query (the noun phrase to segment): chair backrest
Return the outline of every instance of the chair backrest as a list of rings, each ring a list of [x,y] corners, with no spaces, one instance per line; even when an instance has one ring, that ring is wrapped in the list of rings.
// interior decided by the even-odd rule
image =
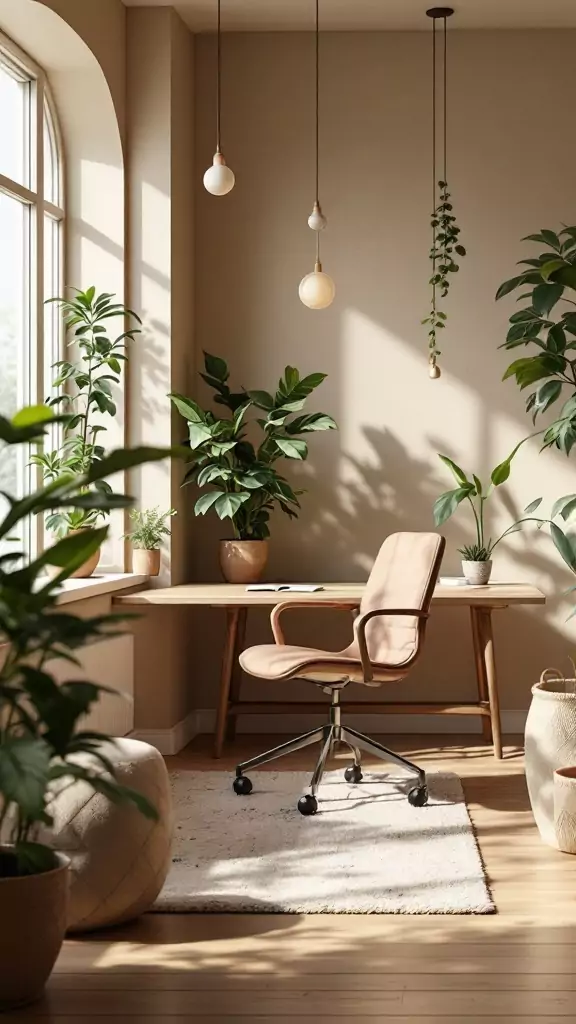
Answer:
[[[439,572],[445,545],[445,539],[437,533],[418,533],[400,532],[388,536],[381,547],[367,582],[360,608],[360,615],[378,609],[412,609],[428,612]],[[367,623],[366,634],[368,653],[373,664],[399,666],[412,662],[419,652],[424,635],[425,621],[409,616],[376,616]],[[349,650],[356,647],[355,642]]]

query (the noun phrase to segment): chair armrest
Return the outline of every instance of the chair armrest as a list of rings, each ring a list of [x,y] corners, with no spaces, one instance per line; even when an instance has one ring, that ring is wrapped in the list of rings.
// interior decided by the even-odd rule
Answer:
[[[368,651],[365,631],[367,623],[374,617],[389,616],[404,616],[415,617],[421,620],[427,620],[430,614],[417,609],[377,609],[368,612],[356,619],[354,625],[354,631],[357,642],[364,674],[364,681],[369,682],[373,680],[372,665]]]
[[[359,606],[357,600],[356,602],[337,600],[330,601],[315,599],[305,601],[301,600],[292,600],[281,602],[272,609],[270,620],[273,635],[276,645],[285,645],[285,638],[279,621],[282,613],[290,609],[324,608],[356,611]]]

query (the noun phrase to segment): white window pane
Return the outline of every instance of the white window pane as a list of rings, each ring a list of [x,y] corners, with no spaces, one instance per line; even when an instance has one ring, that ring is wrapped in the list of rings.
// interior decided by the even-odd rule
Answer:
[[[0,172],[21,184],[30,186],[30,83],[17,78],[6,65],[0,63]]]
[[[60,223],[49,216],[45,216],[44,223],[44,300],[58,297],[61,293],[61,266],[60,251],[61,229]],[[44,367],[45,397],[50,398],[55,397],[56,392],[52,390],[51,383],[56,374],[52,367],[54,362],[61,358],[61,325],[62,321],[59,306],[55,303],[48,303],[44,308]]]
[[[59,171],[58,162],[58,152],[53,123],[48,105],[45,103],[43,128],[44,148],[44,198],[56,205],[60,205]]]
[[[29,221],[29,210],[26,205],[0,192],[0,414],[11,417],[17,409],[30,401],[29,265],[30,238]],[[22,446],[4,447],[0,459],[0,489],[20,497],[28,488],[27,451]],[[0,497],[0,516],[4,511],[4,499]],[[27,548],[29,538],[22,538]]]

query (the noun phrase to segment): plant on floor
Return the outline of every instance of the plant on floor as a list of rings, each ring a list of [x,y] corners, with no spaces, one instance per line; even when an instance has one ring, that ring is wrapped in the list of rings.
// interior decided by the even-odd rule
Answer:
[[[100,732],[78,729],[78,724],[105,688],[80,678],[58,685],[49,664],[59,658],[78,666],[77,651],[87,643],[115,632],[121,617],[108,615],[78,617],[61,610],[57,604],[58,586],[103,543],[107,526],[66,537],[26,563],[24,552],[15,549],[0,556],[0,644],[7,644],[0,672],[0,826],[4,839],[14,844],[14,854],[5,851],[0,861],[0,877],[39,873],[54,867],[54,853],[36,840],[39,826],[50,826],[50,787],[59,779],[80,779],[112,800],[132,802],[147,816],[155,816],[154,809],[135,792],[116,783],[113,768],[101,747],[110,738]],[[24,498],[8,497],[8,509],[0,525],[0,544],[10,541],[31,515],[71,508],[85,513],[132,505],[133,498],[93,488],[111,474],[179,453],[176,449],[138,448],[115,450],[86,466],[82,473],[63,473]],[[8,446],[41,442],[49,427],[62,420],[45,405],[23,409],[10,420],[0,416],[0,439]],[[74,760],[78,754],[92,754],[94,764],[91,768]],[[47,578],[42,575],[47,565],[56,568],[56,574]]]
[[[519,449],[529,438],[524,438],[513,450],[509,456],[492,471],[489,484],[483,484],[476,474],[471,474],[471,480],[467,475],[453,460],[444,455],[439,454],[439,458],[451,471],[458,485],[455,489],[445,492],[436,500],[433,510],[434,521],[437,527],[443,525],[456,511],[464,501],[468,502],[473,514],[477,540],[473,543],[458,550],[465,561],[478,562],[489,562],[495,549],[506,537],[522,528],[523,524],[534,520],[531,514],[539,506],[541,499],[531,502],[524,510],[526,515],[515,521],[494,540],[486,535],[485,512],[485,505],[496,489],[509,479],[512,461]]]
[[[102,423],[94,421],[94,416],[116,416],[116,406],[113,399],[112,386],[119,384],[128,341],[134,339],[140,332],[139,327],[131,327],[114,338],[109,337],[109,321],[117,319],[141,322],[137,314],[115,301],[112,293],[100,293],[92,286],[84,292],[76,289],[73,299],[57,298],[48,301],[60,305],[69,335],[68,346],[74,348],[74,357],[54,363],[57,375],[52,384],[53,390],[68,389],[49,400],[48,405],[61,407],[69,416],[60,447],[47,453],[41,450],[31,456],[31,463],[41,468],[45,481],[52,482],[64,473],[81,476],[104,457],[105,451],[97,436],[107,429]],[[58,510],[47,517],[46,526],[59,537],[68,531],[93,527],[106,512],[96,504],[90,509],[78,507]],[[110,493],[110,485],[100,478],[93,487],[102,494]]]
[[[299,435],[336,429],[333,417],[320,412],[299,415],[308,397],[325,379],[325,373],[314,373],[302,378],[296,368],[287,366],[274,394],[261,390],[230,391],[228,366],[223,359],[205,353],[203,378],[215,393],[214,402],[229,411],[226,416],[219,417],[192,400],[176,393],[170,395],[172,402],[188,422],[191,465],[185,476],[184,485],[195,483],[202,488],[210,485],[211,489],[196,501],[195,515],[205,515],[212,507],[221,520],[230,519],[234,537],[243,540],[262,540],[269,536],[268,520],[276,505],[290,518],[296,518],[300,507],[299,498],[303,491],[295,491],[275,465],[282,458],[302,461],[308,457],[308,445]],[[258,445],[247,438],[247,429],[255,421],[263,435]],[[265,413],[247,424],[247,414],[252,407]]]
[[[157,507],[143,510],[132,509],[129,514],[130,519],[134,523],[134,527],[130,533],[126,535],[135,549],[148,550],[158,549],[161,545],[163,537],[170,536],[171,531],[166,522],[168,518],[177,515],[176,509],[170,509],[163,512]]]
[[[539,255],[519,261],[526,269],[500,286],[496,294],[496,300],[519,290],[518,301],[524,302],[523,307],[510,315],[510,326],[504,343],[500,347],[510,350],[529,347],[534,353],[514,360],[505,371],[503,380],[513,377],[521,390],[533,387],[526,400],[526,411],[531,413],[533,422],[561,398],[565,399],[559,415],[544,432],[543,447],[555,447],[568,455],[576,440],[576,308],[576,301],[568,296],[576,291],[576,226],[562,228],[558,233],[546,228],[523,239],[537,243],[542,250]]]

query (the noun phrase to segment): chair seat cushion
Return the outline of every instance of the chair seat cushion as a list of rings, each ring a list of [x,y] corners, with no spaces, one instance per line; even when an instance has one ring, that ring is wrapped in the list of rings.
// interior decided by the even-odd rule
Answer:
[[[271,645],[253,646],[241,653],[239,661],[242,667],[249,674],[263,679],[276,680],[291,678],[304,678],[327,683],[344,678],[359,682],[365,681],[360,661],[344,652],[335,652],[288,645]],[[394,681],[403,677],[405,673],[402,668],[387,669],[373,666],[375,683],[386,681]]]

